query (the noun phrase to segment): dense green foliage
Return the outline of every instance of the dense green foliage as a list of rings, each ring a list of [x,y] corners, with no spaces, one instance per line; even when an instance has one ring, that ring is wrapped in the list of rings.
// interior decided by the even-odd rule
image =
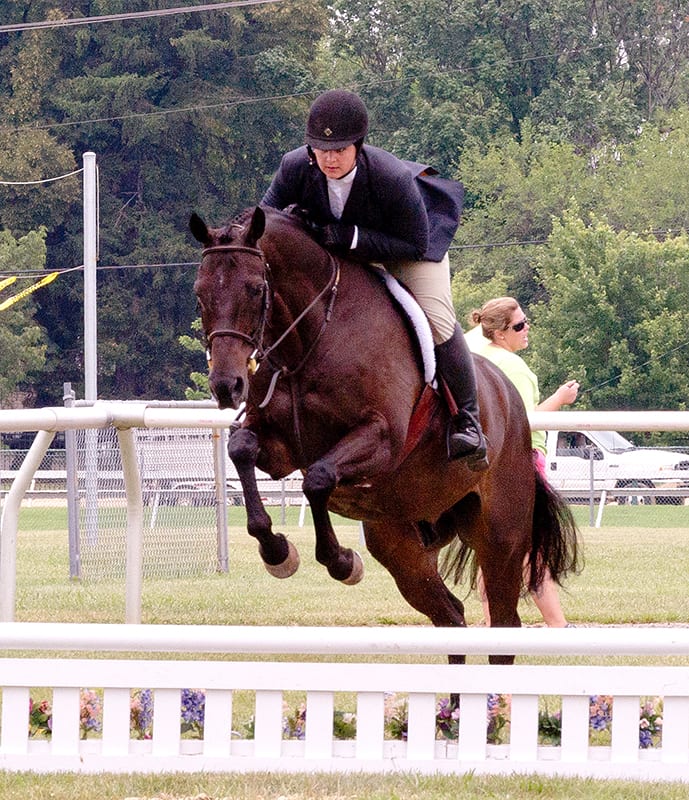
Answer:
[[[186,228],[192,210],[216,224],[260,199],[284,151],[301,143],[305,113],[313,97],[326,87],[347,86],[361,92],[371,111],[371,141],[464,180],[468,205],[452,256],[456,304],[461,317],[495,293],[514,293],[536,321],[528,357],[541,375],[543,392],[576,375],[588,391],[581,399],[588,407],[680,408],[689,389],[689,347],[685,348],[687,295],[689,164],[689,18],[684,2],[564,0],[283,0],[264,5],[0,33],[0,231],[0,275],[77,267],[83,262],[80,174],[36,184],[81,169],[83,152],[95,151],[99,163],[100,265],[98,276],[98,394],[108,398],[182,398],[189,383],[203,385],[203,349],[183,346],[196,315],[192,286],[198,252]],[[38,404],[60,402],[64,380],[83,390],[83,278],[74,270],[0,315],[1,357],[0,405],[15,388],[28,391]],[[175,5],[142,0],[0,0],[2,24],[128,13]],[[45,229],[45,252],[36,251],[29,234]],[[37,278],[24,275],[13,285],[22,289]]]

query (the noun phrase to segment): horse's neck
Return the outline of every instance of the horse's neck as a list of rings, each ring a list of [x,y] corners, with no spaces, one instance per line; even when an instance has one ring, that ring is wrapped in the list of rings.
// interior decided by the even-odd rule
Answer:
[[[307,241],[301,241],[294,237],[287,238],[282,231],[282,238],[268,243],[265,249],[270,271],[270,281],[273,298],[271,318],[272,338],[276,339],[291,326],[296,326],[285,340],[285,345],[297,352],[309,346],[322,327],[326,309],[332,296],[328,288],[333,282],[336,266],[329,254],[320,248],[304,233],[299,231],[299,236]]]
[[[334,260],[327,252],[321,248],[304,232],[298,230],[289,238],[283,230],[273,236],[265,251],[270,270],[270,280],[275,295],[280,297],[281,304],[280,315],[284,321],[291,321],[297,318],[310,303],[332,282],[336,267]],[[330,293],[322,298],[327,303]]]

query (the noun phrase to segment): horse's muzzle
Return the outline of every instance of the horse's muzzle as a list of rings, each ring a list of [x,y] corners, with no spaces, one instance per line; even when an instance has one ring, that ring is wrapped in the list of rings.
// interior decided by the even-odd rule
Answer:
[[[209,387],[219,406],[222,409],[228,408],[237,409],[242,402],[246,400],[247,394],[247,382],[245,378],[240,376],[215,377],[213,371],[209,377]]]

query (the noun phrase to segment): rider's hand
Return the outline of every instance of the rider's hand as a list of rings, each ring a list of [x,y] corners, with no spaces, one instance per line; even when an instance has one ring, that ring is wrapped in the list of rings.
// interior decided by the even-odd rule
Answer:
[[[324,226],[322,230],[321,244],[326,248],[331,249],[345,251],[350,249],[351,247],[355,232],[355,226],[338,223],[332,223]]]

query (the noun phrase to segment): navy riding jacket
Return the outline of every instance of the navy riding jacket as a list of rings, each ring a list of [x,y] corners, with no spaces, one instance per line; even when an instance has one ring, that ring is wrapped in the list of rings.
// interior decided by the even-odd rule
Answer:
[[[364,144],[357,157],[357,171],[341,219],[337,221],[330,209],[326,178],[305,146],[286,153],[262,201],[262,205],[282,209],[294,204],[308,211],[310,218],[319,225],[338,223],[358,226],[358,242],[351,255],[359,260],[382,263],[400,261],[442,260],[457,229],[462,206],[463,190],[461,183],[436,177],[435,170],[424,165],[401,160],[384,150]]]

